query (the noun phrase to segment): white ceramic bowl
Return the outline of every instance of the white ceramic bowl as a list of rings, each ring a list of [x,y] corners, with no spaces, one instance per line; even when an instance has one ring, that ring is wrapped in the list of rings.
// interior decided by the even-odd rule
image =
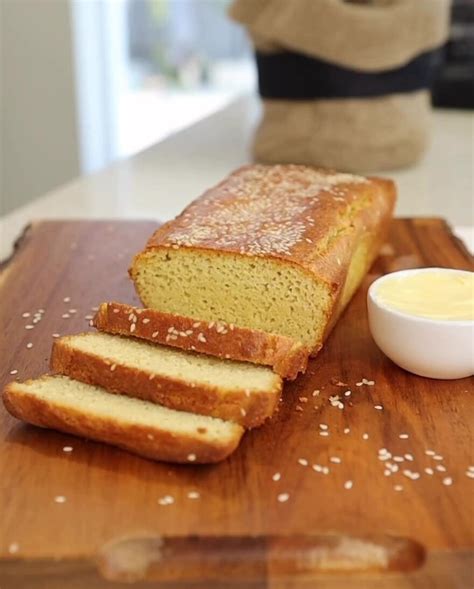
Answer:
[[[391,360],[404,369],[418,375],[438,379],[454,379],[468,377],[474,374],[474,320],[441,320],[421,317],[400,311],[381,302],[377,297],[377,289],[382,281],[398,278],[415,273],[427,272],[472,273],[442,268],[426,268],[400,271],[388,274],[378,279],[370,286],[367,296],[369,324],[372,335],[377,345]]]

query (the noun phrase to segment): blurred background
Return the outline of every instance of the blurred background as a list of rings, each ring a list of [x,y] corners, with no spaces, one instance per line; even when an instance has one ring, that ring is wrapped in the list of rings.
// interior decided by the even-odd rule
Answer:
[[[1,158],[0,214],[4,214],[78,176],[99,170],[115,160],[132,155],[220,109],[238,96],[255,92],[256,74],[252,48],[243,28],[231,21],[227,14],[230,0],[0,0],[2,133]],[[434,88],[434,103],[441,106],[472,109],[474,70],[474,12],[472,0],[455,0],[450,39],[444,50],[445,62]]]
[[[79,175],[96,171],[116,159],[131,155],[221,108],[238,95],[255,89],[256,77],[251,49],[243,29],[227,17],[228,0],[0,0],[2,65],[2,159],[1,214]]]

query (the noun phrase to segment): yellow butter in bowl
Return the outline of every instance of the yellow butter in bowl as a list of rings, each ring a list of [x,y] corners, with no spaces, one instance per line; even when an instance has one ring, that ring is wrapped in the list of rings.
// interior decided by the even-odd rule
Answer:
[[[445,320],[474,320],[474,273],[464,272],[445,272],[434,269],[427,271],[414,273],[385,280],[378,287],[375,294],[378,300],[384,304],[405,313],[432,319]]]
[[[370,329],[376,344],[391,360],[406,370],[421,376],[442,379],[466,378],[474,374],[474,273],[452,269],[436,268],[399,271],[386,275],[376,280],[370,287],[368,293],[368,315]]]

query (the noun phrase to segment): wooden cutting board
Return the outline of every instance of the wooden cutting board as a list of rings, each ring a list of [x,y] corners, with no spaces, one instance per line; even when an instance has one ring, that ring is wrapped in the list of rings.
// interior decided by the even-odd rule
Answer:
[[[137,587],[262,587],[275,589],[309,587],[472,588],[474,559],[474,480],[465,473],[473,463],[474,388],[472,380],[438,381],[416,377],[396,367],[378,351],[368,332],[365,298],[369,282],[383,273],[407,267],[437,266],[473,269],[472,258],[442,220],[433,219],[395,220],[388,243],[317,359],[312,361],[306,374],[285,387],[284,400],[277,415],[263,427],[246,434],[239,449],[230,459],[216,466],[175,466],[148,461],[111,447],[18,423],[0,407],[0,589],[126,587],[125,580],[135,581]],[[112,299],[138,304],[127,271],[128,263],[155,227],[155,222],[40,222],[28,228],[0,273],[1,385],[14,378],[23,379],[46,372],[53,336],[89,330],[88,321],[99,302]],[[385,477],[386,463],[378,458],[382,447],[403,459],[397,472]],[[333,407],[328,397],[340,395],[345,408]],[[405,469],[421,474],[415,481],[402,474]],[[169,494],[173,502],[162,506],[158,500]],[[348,575],[343,568],[371,570]],[[195,490],[200,498],[187,497]],[[441,459],[426,454],[431,450]]]

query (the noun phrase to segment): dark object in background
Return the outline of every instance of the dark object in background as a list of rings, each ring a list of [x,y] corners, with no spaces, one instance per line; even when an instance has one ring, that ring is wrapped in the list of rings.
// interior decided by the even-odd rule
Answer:
[[[432,94],[433,105],[440,107],[474,109],[474,0],[454,0],[450,33],[450,37],[444,49],[444,64],[434,84]]]

